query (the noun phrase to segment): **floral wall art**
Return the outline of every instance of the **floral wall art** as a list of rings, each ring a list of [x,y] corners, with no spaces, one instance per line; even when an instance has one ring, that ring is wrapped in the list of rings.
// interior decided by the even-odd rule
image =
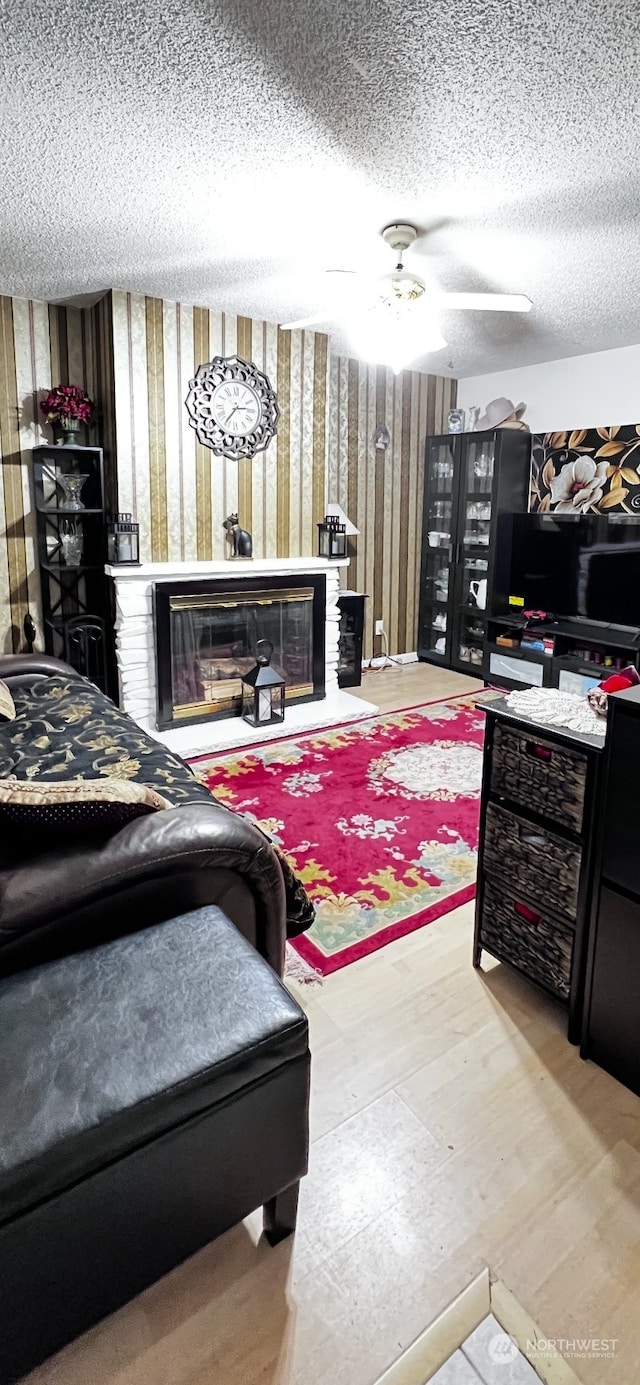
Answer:
[[[640,514],[640,424],[574,430],[533,435],[530,511],[580,514],[588,512]]]

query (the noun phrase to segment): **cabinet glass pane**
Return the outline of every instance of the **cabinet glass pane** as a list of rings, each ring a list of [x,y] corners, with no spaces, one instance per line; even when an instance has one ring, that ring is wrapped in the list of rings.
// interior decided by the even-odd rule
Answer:
[[[495,450],[495,442],[493,438],[486,439],[480,434],[476,440],[472,435],[467,441],[465,475],[464,484],[467,495],[472,498],[484,495],[490,499],[494,468]]]
[[[440,654],[444,657],[446,652],[447,634],[447,607],[439,603],[429,603],[425,605],[421,625],[421,635],[420,644],[422,649]]]
[[[482,664],[483,654],[484,624],[480,612],[461,610],[459,614],[458,635],[458,646],[454,653],[458,663],[468,664],[470,669],[478,668]]]
[[[450,573],[449,554],[446,550],[427,548],[425,554],[425,558],[423,578],[424,588],[423,596],[431,603],[446,608],[449,596]]]
[[[463,528],[462,541],[465,548],[479,548],[488,547],[491,515],[491,499],[495,452],[495,444],[493,439],[470,438],[467,444],[466,457],[463,480]]]
[[[454,473],[454,461],[451,446],[446,443],[432,446],[429,452],[427,463],[426,498],[426,525],[427,543],[430,548],[440,548],[450,545],[452,537],[452,504]]]
[[[460,600],[462,605],[471,607],[482,612],[486,607],[488,560],[476,551],[463,551],[461,562],[462,573],[461,578]]]
[[[425,517],[421,604],[420,648],[445,659],[449,653],[448,637],[449,601],[453,586],[452,561],[455,519],[453,507],[455,472],[453,444],[445,441],[429,446],[426,461]]]

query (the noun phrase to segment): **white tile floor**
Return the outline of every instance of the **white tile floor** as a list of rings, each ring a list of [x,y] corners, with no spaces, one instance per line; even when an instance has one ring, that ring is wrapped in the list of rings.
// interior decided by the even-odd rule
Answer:
[[[462,1351],[458,1349],[431,1379],[430,1385],[481,1385],[481,1379]]]
[[[526,1359],[518,1350],[493,1315],[489,1315],[432,1378],[430,1385],[540,1385],[540,1378]]]

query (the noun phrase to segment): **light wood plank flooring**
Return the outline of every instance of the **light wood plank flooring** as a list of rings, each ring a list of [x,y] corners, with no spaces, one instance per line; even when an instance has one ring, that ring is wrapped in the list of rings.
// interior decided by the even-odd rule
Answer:
[[[349,689],[351,693],[377,705],[382,713],[417,705],[425,701],[435,700],[482,688],[482,681],[477,678],[468,678],[441,667],[416,662],[396,665],[382,669],[369,669],[364,672],[362,687]]]
[[[477,974],[471,967],[472,908],[468,906],[325,980],[322,989],[299,991],[311,1024],[313,1071],[311,1168],[303,1187],[298,1234],[273,1251],[259,1241],[259,1219],[251,1217],[31,1376],[32,1385],[289,1385],[372,1385],[380,1373],[485,1265],[499,1275],[549,1337],[617,1337],[616,1359],[576,1362],[584,1385],[637,1385],[640,1359],[640,1102],[566,1043],[564,1013],[501,966]],[[366,675],[361,693],[387,710],[470,689],[478,684],[424,665]]]

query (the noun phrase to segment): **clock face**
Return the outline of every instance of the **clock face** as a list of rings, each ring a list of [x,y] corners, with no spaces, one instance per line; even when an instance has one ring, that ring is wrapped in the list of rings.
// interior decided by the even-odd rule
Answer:
[[[261,407],[257,395],[249,385],[243,382],[225,381],[217,386],[212,393],[210,407],[212,416],[218,426],[233,437],[246,436],[252,433],[260,419]]]
[[[216,454],[232,459],[251,457],[268,447],[277,430],[279,410],[275,393],[267,376],[252,363],[235,356],[227,357],[216,356],[211,362],[199,366],[195,376],[189,383],[189,393],[185,402],[191,424],[201,445],[208,447]]]

